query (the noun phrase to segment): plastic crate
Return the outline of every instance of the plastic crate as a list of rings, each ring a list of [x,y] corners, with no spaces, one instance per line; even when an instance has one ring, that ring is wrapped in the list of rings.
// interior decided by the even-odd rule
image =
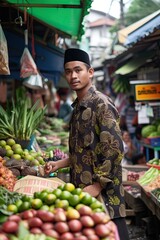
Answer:
[[[154,147],[160,147],[160,137],[154,137],[150,138],[143,138],[143,142],[146,144],[150,145]]]

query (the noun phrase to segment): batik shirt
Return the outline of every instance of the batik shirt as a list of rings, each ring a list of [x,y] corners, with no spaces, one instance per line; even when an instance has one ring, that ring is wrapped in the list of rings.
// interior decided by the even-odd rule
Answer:
[[[87,94],[79,103],[77,99],[72,105],[73,107],[73,114],[70,123],[70,128],[69,147],[71,166],[71,182],[77,187],[83,188],[96,182],[99,182],[102,188],[101,193],[111,219],[125,216],[124,190],[122,184],[122,176],[121,161],[123,157],[123,144],[121,136],[121,132],[119,126],[119,115],[111,99],[100,92],[99,93],[93,85],[89,90]]]

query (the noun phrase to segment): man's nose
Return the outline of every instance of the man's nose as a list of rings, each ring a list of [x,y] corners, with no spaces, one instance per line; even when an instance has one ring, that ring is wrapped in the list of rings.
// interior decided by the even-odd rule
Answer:
[[[72,78],[76,78],[77,76],[77,74],[74,70],[72,73]]]

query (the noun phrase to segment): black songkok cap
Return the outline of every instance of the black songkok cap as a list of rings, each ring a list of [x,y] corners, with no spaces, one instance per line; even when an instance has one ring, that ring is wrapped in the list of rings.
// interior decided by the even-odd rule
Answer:
[[[76,61],[80,61],[89,65],[90,67],[90,62],[89,55],[84,51],[83,50],[74,48],[69,48],[71,49],[67,49],[65,52],[64,59],[64,66],[67,62]]]

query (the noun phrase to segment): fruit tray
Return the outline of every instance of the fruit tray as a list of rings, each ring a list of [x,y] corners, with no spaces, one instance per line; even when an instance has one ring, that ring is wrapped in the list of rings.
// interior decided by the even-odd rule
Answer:
[[[146,165],[149,167],[153,167],[159,169],[160,171],[160,165],[151,164],[147,163]]]

